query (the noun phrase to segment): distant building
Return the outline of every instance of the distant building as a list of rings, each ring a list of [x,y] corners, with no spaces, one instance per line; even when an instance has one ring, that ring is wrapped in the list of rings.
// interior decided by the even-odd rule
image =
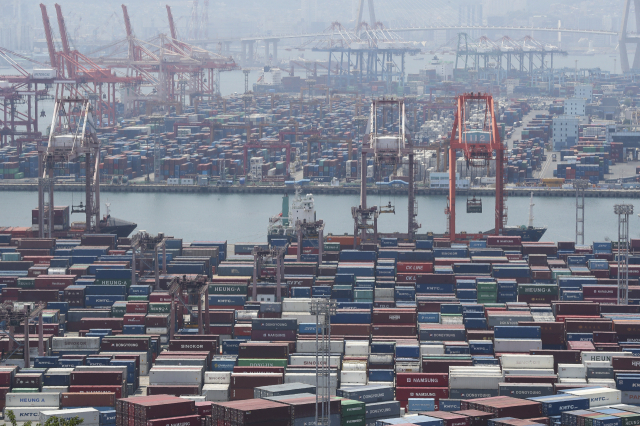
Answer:
[[[566,99],[564,103],[564,115],[579,116],[584,116],[585,114],[586,99],[582,98],[574,97],[575,98]]]
[[[591,103],[592,101],[593,90],[592,85],[588,84],[579,84],[574,87],[574,98],[579,98],[586,99],[586,103]]]
[[[453,63],[449,62],[441,62],[435,66],[436,70],[436,75],[442,79],[444,81],[449,81],[453,80]]]
[[[578,139],[578,128],[581,121],[581,117],[573,115],[561,115],[553,118],[552,129],[552,147],[553,151],[558,151],[574,145]]]

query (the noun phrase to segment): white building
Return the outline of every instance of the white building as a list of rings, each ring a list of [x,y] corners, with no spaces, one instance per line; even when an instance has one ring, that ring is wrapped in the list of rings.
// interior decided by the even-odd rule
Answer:
[[[552,141],[552,148],[554,152],[574,145],[578,140],[578,128],[581,121],[582,117],[573,115],[561,115],[553,118],[552,131],[553,136]]]
[[[431,172],[429,175],[429,180],[430,188],[449,188],[449,172]],[[460,174],[456,172],[456,188],[469,188],[470,183],[470,179],[460,179]]]
[[[586,99],[574,97],[575,98],[570,98],[565,100],[564,105],[564,115],[577,116],[585,116]]]
[[[453,63],[451,62],[440,62],[442,63],[436,65],[435,67],[436,71],[436,75],[445,81],[449,81],[453,80]]]
[[[579,98],[586,99],[587,103],[591,103],[592,101],[593,89],[591,84],[579,84],[574,87],[574,96],[575,98]]]

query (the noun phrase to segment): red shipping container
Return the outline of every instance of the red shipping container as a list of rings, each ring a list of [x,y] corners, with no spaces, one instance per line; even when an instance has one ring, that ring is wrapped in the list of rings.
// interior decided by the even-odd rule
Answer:
[[[174,417],[161,419],[156,419],[147,421],[146,426],[200,426],[200,416],[198,413],[197,415],[187,416]]]
[[[111,392],[93,393],[68,393],[61,393],[61,407],[111,407],[115,406],[115,393]]]
[[[470,421],[469,417],[449,412],[437,411],[433,411],[429,412],[420,412],[417,414],[438,418],[444,420],[444,426],[470,426]]]
[[[133,314],[146,314],[148,311],[148,303],[146,302],[128,302],[126,305],[126,313]]]
[[[433,263],[427,262],[397,262],[397,272],[406,272],[425,273],[429,273],[433,272]]]
[[[97,393],[101,394],[105,392],[112,392],[115,396],[116,399],[120,399],[125,394],[123,386],[101,385],[71,385],[69,388],[69,392],[78,393]]]
[[[145,325],[145,315],[127,314],[126,313],[123,317],[123,324],[126,325]]]
[[[396,400],[407,400],[410,398],[424,398],[445,399],[449,397],[449,391],[448,387],[407,387],[403,388],[396,388]]]
[[[438,373],[397,373],[396,378],[396,387],[448,387],[448,374]]]

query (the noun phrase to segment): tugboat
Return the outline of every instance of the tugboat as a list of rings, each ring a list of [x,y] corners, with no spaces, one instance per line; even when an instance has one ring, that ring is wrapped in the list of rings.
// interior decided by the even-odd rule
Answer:
[[[295,223],[299,220],[303,222],[312,222],[316,221],[316,215],[313,195],[309,194],[302,196],[300,187],[296,187],[295,196],[289,206],[289,196],[285,194],[282,200],[282,212],[278,215],[269,218],[268,233],[268,241],[270,244],[272,239],[287,239],[288,242],[297,242],[297,235],[295,227]]]

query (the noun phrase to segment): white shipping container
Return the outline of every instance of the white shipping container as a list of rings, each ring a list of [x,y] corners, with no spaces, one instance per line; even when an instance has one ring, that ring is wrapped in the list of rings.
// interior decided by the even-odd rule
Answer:
[[[342,370],[341,373],[341,385],[343,386],[349,384],[362,385],[366,385],[367,379],[367,371],[346,371]]]
[[[553,369],[503,369],[503,375],[529,376],[539,376],[556,375]]]
[[[598,388],[595,389],[588,388],[584,389],[579,389],[562,392],[577,396],[588,397],[590,400],[590,408],[599,407],[614,404],[621,404],[621,391],[616,389]]]
[[[182,395],[181,398],[187,399],[196,402],[206,402],[206,398],[205,396],[197,395]]]
[[[394,289],[392,288],[375,288],[374,292],[376,300],[380,298],[391,298],[393,301],[394,295]]]
[[[445,349],[444,345],[421,345],[420,347],[420,351],[421,355],[444,355],[445,353]]]
[[[315,339],[310,339],[308,340],[297,340],[296,345],[296,353],[316,353],[316,343]],[[330,343],[330,352],[335,354],[336,353],[344,353],[344,341],[332,340]]]
[[[86,350],[100,350],[100,337],[52,337],[52,349],[55,350],[67,349]]]
[[[305,323],[316,323],[316,316],[312,315],[307,312],[282,312],[281,318],[294,318],[298,320],[298,324]],[[320,323],[324,322],[324,315],[319,315],[318,317]]]
[[[370,354],[369,357],[369,363],[372,364],[388,364],[393,362],[393,358],[394,358],[393,354]]]
[[[554,369],[554,357],[551,355],[535,355],[503,354],[500,358],[502,368],[537,368]]]
[[[473,375],[455,375],[449,377],[449,384],[451,389],[498,389],[501,381],[502,383],[502,375],[489,375],[485,376]]]
[[[342,367],[342,371],[366,371],[367,369],[367,363],[362,361],[344,361]]]
[[[344,354],[347,356],[367,356],[369,353],[369,341],[345,341],[345,345]]]
[[[68,420],[77,417],[83,420],[82,425],[90,425],[94,426],[99,424],[99,411],[93,408],[87,408],[79,408],[59,410],[53,410],[41,411],[39,418],[39,422],[43,425],[50,417],[55,417]]]
[[[44,392],[38,393],[10,393],[6,394],[6,407],[54,407],[59,408],[60,404],[60,393]]]
[[[463,324],[463,319],[462,315],[453,315],[449,316],[441,316],[441,324],[454,325],[458,325]]]
[[[119,372],[123,373],[123,377],[126,377],[127,371],[127,367],[123,365],[106,366],[104,365],[97,365],[95,366],[76,366],[73,371],[110,371]]]
[[[526,353],[528,354],[530,350],[538,350],[542,349],[542,344],[541,340],[537,339],[507,339],[496,338],[494,341],[494,352],[507,352]]]
[[[55,69],[47,68],[34,68],[32,74],[33,79],[39,80],[46,79],[55,79],[56,77],[56,71]]]
[[[586,375],[586,366],[579,364],[558,364],[558,378],[577,378],[584,379]]]
[[[51,393],[59,393],[57,394],[69,392],[68,391],[69,387],[67,386],[43,386],[42,388],[42,392]]]
[[[197,385],[201,385],[203,380],[202,369],[185,368],[181,367],[162,368],[155,366],[151,368],[149,375],[149,384],[152,385]]]
[[[167,181],[167,185],[171,185],[171,186],[175,185],[179,185],[180,181],[180,179],[178,178],[168,178]]]
[[[206,371],[205,375],[204,384],[230,384],[231,372],[217,371]]]
[[[621,396],[621,403],[623,404],[627,404],[640,405],[640,391],[622,391]]]
[[[310,312],[310,306],[311,298],[284,298],[282,302],[282,311],[285,312],[306,312],[306,313]]]
[[[589,361],[607,361],[611,366],[611,356],[632,356],[632,352],[602,352],[594,351],[592,352],[582,352],[581,355],[582,362]]]
[[[587,383],[591,385],[605,387],[611,389],[616,389],[616,383],[614,379],[605,379],[589,378],[588,380],[587,378]]]
[[[146,327],[145,332],[146,330],[146,334],[157,335],[167,335],[168,333],[168,328],[166,327]]]
[[[290,365],[316,367],[316,356],[294,355],[290,355]],[[329,362],[330,366],[340,366],[341,358],[338,356],[331,356]]]
[[[219,402],[229,401],[229,383],[225,384],[204,384],[202,391],[202,395],[205,396],[206,401]]]
[[[7,420],[8,419],[7,414],[8,411],[12,411],[14,413],[15,417],[18,422],[24,422],[31,421],[35,424],[38,420],[42,411],[56,410],[60,407],[5,407],[4,412],[4,419]]]
[[[419,362],[414,363],[404,362],[400,362],[396,363],[395,368],[396,373],[418,373],[421,371],[420,364]]]
[[[586,378],[581,379],[579,378],[559,378],[558,381],[559,383],[566,384],[587,384]]]
[[[258,317],[258,312],[256,311],[236,311],[236,319],[241,320],[246,320],[257,319]]]
[[[594,361],[584,360],[583,363],[584,367],[588,369],[589,368],[608,368],[612,366],[611,362],[607,361]]]

